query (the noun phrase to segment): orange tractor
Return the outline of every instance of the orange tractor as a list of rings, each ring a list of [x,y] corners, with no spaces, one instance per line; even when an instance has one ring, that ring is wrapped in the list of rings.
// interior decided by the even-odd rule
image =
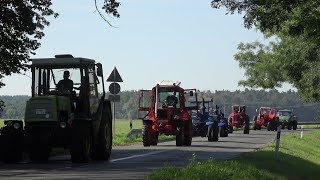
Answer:
[[[190,146],[192,141],[192,125],[191,110],[198,110],[197,104],[189,103],[187,99],[193,96],[197,97],[196,89],[184,89],[180,87],[180,82],[166,81],[162,81],[157,83],[157,85],[150,90],[139,90],[139,99],[138,118],[143,120],[142,138],[144,146],[157,145],[158,139],[159,134],[172,135],[176,135],[176,146]]]
[[[279,121],[277,117],[276,116],[276,112],[275,108],[269,107],[260,107],[259,110],[260,111],[256,110],[258,113],[258,115],[253,117],[253,129],[256,130],[261,130],[262,125],[263,126],[267,127],[267,130],[270,131],[275,131],[277,130],[277,126],[279,126]]]

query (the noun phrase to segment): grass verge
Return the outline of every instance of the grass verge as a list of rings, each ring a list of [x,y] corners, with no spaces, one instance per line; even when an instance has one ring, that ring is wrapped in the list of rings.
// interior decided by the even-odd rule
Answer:
[[[127,135],[129,132],[130,131],[129,122],[128,120],[116,120],[115,127],[115,136],[113,140],[113,145],[116,146],[120,146],[132,144],[137,143],[141,143],[142,145],[142,138],[141,133],[137,135],[132,135],[134,136],[127,137]],[[132,123],[132,128],[135,129],[141,129],[142,127],[142,121],[140,120],[134,120]],[[159,137],[159,141],[171,140],[175,139],[175,136],[170,136],[160,135]]]
[[[195,155],[192,159],[189,165],[181,169],[168,166],[154,172],[145,178],[146,179],[164,180],[169,179],[179,179],[183,180],[190,179],[194,180],[201,179],[316,179],[320,177],[320,131],[314,131],[310,132],[306,132],[303,139],[300,139],[300,133],[293,133],[281,138],[279,158],[277,159],[274,158],[274,142],[261,149],[256,152],[247,154],[241,157],[231,160],[212,160],[205,162],[198,162]]]

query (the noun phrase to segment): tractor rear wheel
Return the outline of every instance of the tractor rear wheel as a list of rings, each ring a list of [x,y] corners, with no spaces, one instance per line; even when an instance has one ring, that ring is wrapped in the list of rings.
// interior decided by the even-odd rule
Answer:
[[[245,134],[249,134],[250,128],[249,117],[247,114],[245,121],[244,129],[243,133]]]
[[[293,129],[292,128],[292,123],[290,123],[287,128],[289,130]]]
[[[97,160],[107,160],[110,158],[112,147],[112,119],[111,112],[109,108],[110,107],[105,107],[102,114],[102,118],[99,132],[98,137],[98,144],[97,144],[93,147],[92,154],[92,159]]]
[[[176,130],[176,146],[182,146],[184,142],[184,137],[185,137],[184,133],[184,129],[183,125],[179,125]]]
[[[151,132],[149,132],[151,127],[150,126],[152,125],[150,121],[143,121],[142,135],[143,145],[146,147],[150,146],[152,144],[150,139],[149,137]]]

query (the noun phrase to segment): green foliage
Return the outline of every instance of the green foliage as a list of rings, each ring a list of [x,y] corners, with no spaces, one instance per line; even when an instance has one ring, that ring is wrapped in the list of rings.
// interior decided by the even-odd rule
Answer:
[[[50,0],[44,0],[40,1],[32,0],[16,1],[10,0],[12,1],[1,1],[0,12],[1,10],[0,23],[0,39],[1,43],[0,48],[0,89],[4,84],[1,79],[13,73],[19,73],[22,71],[27,69],[27,65],[29,61],[30,54],[35,54],[35,50],[39,48],[41,44],[40,44],[39,40],[45,35],[43,31],[46,26],[49,26],[50,23],[47,18],[52,16],[56,18],[59,15],[51,9],[52,1]],[[116,17],[120,17],[118,10],[120,3],[116,0],[104,0],[103,8],[107,14],[110,14]],[[94,0],[95,4],[97,4],[97,0]]]
[[[254,153],[251,153],[241,157],[231,160],[210,160],[206,162],[190,163],[187,167],[180,169],[168,166],[160,170],[154,172],[144,179],[160,179],[212,179],[214,176],[214,179],[313,179],[320,176],[319,167],[320,169],[320,131],[314,131],[305,133],[304,139],[300,139],[299,133],[291,134],[281,139],[279,158],[277,159],[273,158],[274,142],[270,144],[266,147]]]
[[[313,0],[300,1],[298,0],[285,1],[281,0],[264,0],[260,1],[250,0],[246,1],[228,0],[214,0],[211,7],[216,8],[226,7],[228,13],[244,13],[244,21],[245,27],[250,28],[254,25],[268,37],[273,36],[278,38],[276,42],[272,42],[267,46],[257,42],[246,44],[241,43],[238,48],[239,52],[235,55],[235,59],[239,61],[240,67],[245,69],[247,79],[239,82],[240,85],[254,88],[259,87],[267,89],[271,89],[275,87],[280,87],[283,82],[288,82],[298,89],[301,96],[307,101],[320,101],[320,22],[320,2]]]
[[[5,75],[7,76],[13,73],[18,73],[22,70],[26,70],[26,64],[29,60],[30,54],[35,54],[35,50],[40,47],[39,41],[44,35],[43,31],[44,27],[50,24],[46,18],[52,16],[56,17],[59,15],[51,9],[52,2],[49,0],[38,1],[30,0],[24,1],[1,1],[1,6],[0,27],[1,31],[0,35],[1,43],[0,58],[1,56],[0,67],[0,87],[4,85],[1,80]]]

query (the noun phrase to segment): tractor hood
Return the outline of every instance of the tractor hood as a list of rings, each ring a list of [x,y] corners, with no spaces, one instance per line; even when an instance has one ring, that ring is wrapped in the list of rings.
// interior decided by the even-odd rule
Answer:
[[[279,116],[279,121],[289,121],[290,120],[290,116]]]

